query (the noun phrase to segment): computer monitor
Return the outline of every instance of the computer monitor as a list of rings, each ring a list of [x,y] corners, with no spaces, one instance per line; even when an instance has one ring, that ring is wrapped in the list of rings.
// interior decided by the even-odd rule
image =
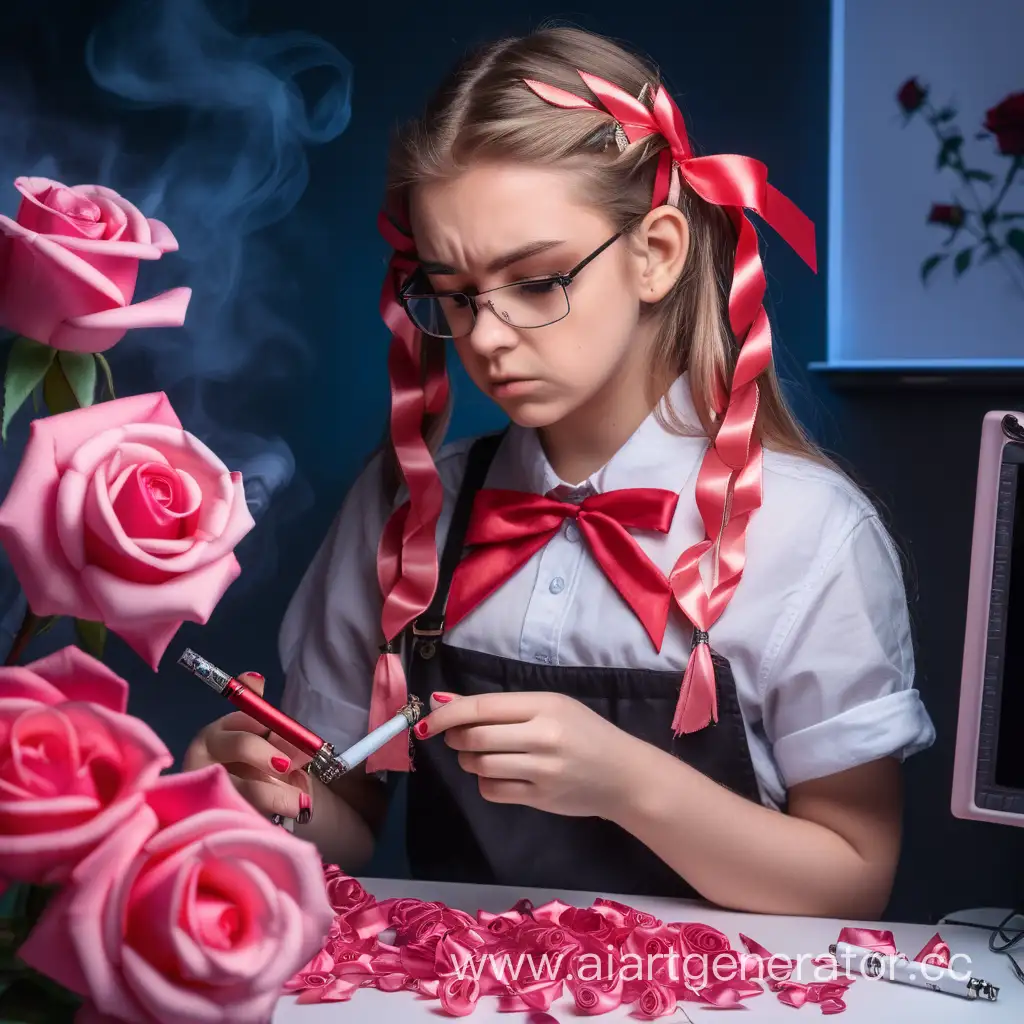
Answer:
[[[959,818],[1024,826],[1024,412],[993,411],[984,416],[978,472],[951,810]]]

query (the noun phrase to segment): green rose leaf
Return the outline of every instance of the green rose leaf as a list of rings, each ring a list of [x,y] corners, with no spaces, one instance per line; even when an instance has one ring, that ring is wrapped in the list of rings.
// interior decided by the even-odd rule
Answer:
[[[78,645],[84,650],[98,660],[102,660],[107,634],[107,627],[101,622],[96,622],[75,618],[75,629]]]
[[[39,974],[27,972],[14,978],[0,991],[0,1020],[5,1024],[72,1024],[82,1000],[72,993],[62,990]]]
[[[97,364],[93,354],[62,351],[58,355],[58,361],[66,379],[79,407],[91,406],[94,402],[97,379]]]
[[[102,353],[95,353],[95,361],[103,372],[107,389],[110,399],[115,399],[116,397],[112,372],[109,362]]]
[[[61,366],[60,361],[55,359],[50,366],[43,380],[43,398],[50,415],[56,415],[79,408],[78,402],[74,392]]]
[[[48,373],[56,355],[56,350],[24,337],[14,338],[9,354],[4,384],[4,399],[2,425],[0,435],[6,443],[8,426],[16,413]]]
[[[973,247],[969,247],[960,251],[957,255],[954,262],[954,268],[956,276],[962,275],[970,266],[973,254]]]
[[[929,277],[938,266],[942,262],[947,258],[947,254],[936,254],[927,258],[922,264],[921,271],[922,282],[927,283]]]

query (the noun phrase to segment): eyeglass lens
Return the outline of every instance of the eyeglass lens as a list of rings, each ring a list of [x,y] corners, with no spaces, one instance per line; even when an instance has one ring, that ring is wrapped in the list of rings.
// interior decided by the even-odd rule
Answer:
[[[489,292],[486,298],[476,300],[477,304],[489,306],[500,319],[512,326],[525,329],[545,326],[563,318],[569,311],[568,295],[562,285],[557,279],[517,283]],[[428,334],[439,337],[462,337],[471,333],[475,325],[476,315],[473,302],[468,296],[460,294],[444,295],[415,294],[407,296],[406,303],[409,314],[419,329]]]

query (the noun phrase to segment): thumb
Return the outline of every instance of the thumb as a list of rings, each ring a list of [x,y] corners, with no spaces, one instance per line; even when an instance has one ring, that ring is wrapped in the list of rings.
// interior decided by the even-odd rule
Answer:
[[[263,675],[257,672],[246,672],[237,676],[237,679],[247,687],[258,695],[263,696],[265,681]]]
[[[459,698],[459,694],[448,692],[433,692],[430,698],[430,707],[431,711],[437,710],[441,706]]]

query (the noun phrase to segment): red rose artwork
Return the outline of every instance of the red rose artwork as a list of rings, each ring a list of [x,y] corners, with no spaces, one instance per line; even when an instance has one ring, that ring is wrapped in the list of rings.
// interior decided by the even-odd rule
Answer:
[[[932,203],[926,222],[948,230],[940,250],[926,257],[920,268],[924,283],[939,266],[951,260],[953,276],[958,277],[974,266],[995,262],[1007,274],[1016,290],[1024,297],[1024,202],[1011,190],[1024,182],[1024,92],[1012,93],[987,111],[975,139],[992,140],[996,155],[1006,164],[1001,174],[970,166],[964,151],[965,134],[956,124],[957,112],[952,106],[935,107],[930,100],[930,89],[914,77],[903,82],[895,96],[907,122],[924,120],[938,141],[937,169],[952,174],[956,180],[956,193],[950,201]]]

